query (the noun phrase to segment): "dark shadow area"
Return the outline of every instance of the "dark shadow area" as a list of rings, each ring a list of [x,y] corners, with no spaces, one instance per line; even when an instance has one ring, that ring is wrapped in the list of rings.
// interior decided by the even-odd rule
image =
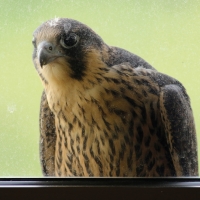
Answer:
[[[200,195],[200,178],[0,178],[0,199],[69,199],[96,199],[94,200],[101,199],[148,199],[148,200],[152,199],[156,200],[157,199],[167,200],[176,199],[186,200],[190,199],[198,199]]]

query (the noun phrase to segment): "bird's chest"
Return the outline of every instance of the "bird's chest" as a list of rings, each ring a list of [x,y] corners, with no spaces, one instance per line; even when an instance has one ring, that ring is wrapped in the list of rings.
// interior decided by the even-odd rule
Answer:
[[[128,143],[132,140],[128,131],[129,126],[124,121],[130,121],[130,113],[123,113],[123,116],[119,116],[113,113],[109,115],[106,109],[101,104],[95,105],[91,102],[85,105],[79,104],[77,107],[72,109],[71,112],[67,112],[63,109],[60,111],[56,118],[57,139],[56,146],[56,160],[58,171],[60,171],[60,175],[83,176],[119,176],[119,171],[120,165],[126,168],[126,173],[128,173],[127,161],[130,153],[133,149]]]
[[[95,88],[88,93],[84,93],[80,91],[66,96],[61,95],[54,97],[49,96],[49,100],[52,99],[49,103],[51,108],[55,115],[56,129],[57,135],[55,160],[56,172],[58,176],[136,176],[137,159],[141,156],[141,146],[145,145],[145,141],[148,142],[151,131],[156,129],[155,124],[159,120],[157,114],[158,98],[154,95],[153,99],[144,103],[141,100],[141,95],[133,91],[123,90],[116,89],[116,85],[113,84],[108,87],[99,87]]]

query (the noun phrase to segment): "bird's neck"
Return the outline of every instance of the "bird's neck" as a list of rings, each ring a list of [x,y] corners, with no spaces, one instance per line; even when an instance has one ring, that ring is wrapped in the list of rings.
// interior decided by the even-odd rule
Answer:
[[[68,77],[66,80],[62,81],[53,81],[46,84],[44,86],[47,97],[48,103],[50,107],[50,108],[54,113],[56,116],[60,111],[60,109],[65,110],[69,113],[74,111],[74,109],[77,109],[77,106],[81,106],[86,108],[88,104],[88,102],[92,101],[93,97],[95,99],[99,99],[102,91],[102,82],[104,81],[102,77],[102,74],[106,73],[107,70],[106,67],[101,67],[101,69],[96,68],[95,70],[88,70],[88,71],[83,79],[84,80],[78,80]],[[88,111],[91,108],[87,108]]]

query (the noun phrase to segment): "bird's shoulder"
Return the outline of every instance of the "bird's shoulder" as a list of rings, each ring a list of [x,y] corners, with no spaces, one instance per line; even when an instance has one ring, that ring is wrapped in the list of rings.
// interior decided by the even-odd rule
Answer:
[[[145,64],[144,66],[144,63],[141,63],[136,66],[131,63],[133,62],[126,61],[112,66],[111,67],[111,68],[121,72],[125,72],[133,76],[139,76],[144,78],[145,77],[149,79],[153,82],[157,84],[158,84],[159,87],[163,87],[167,85],[174,84],[179,86],[183,89],[183,85],[176,79],[166,74],[162,73],[158,71],[154,68],[147,68]],[[144,59],[143,61],[145,62]]]
[[[108,59],[106,59],[106,64],[109,66],[118,65],[122,63],[130,63],[131,67],[136,68],[139,66],[143,66],[143,68],[150,69],[154,69],[149,63],[139,56],[122,48],[117,47],[113,46],[109,46],[109,47],[106,51],[108,55]]]
[[[158,92],[167,87],[169,92],[177,92],[179,91],[173,89],[176,88],[180,88],[177,90],[180,90],[189,101],[189,99],[185,87],[183,86],[181,82],[174,78],[170,76],[160,72],[153,68],[145,68],[145,66],[144,65],[140,65],[136,67],[135,68],[131,62],[122,62],[124,63],[119,63],[121,64],[111,66],[112,69],[117,71],[119,75],[125,76],[123,75],[127,76],[132,77],[132,80],[138,80],[140,81],[135,81],[135,83],[139,83],[140,86],[144,85],[148,85],[152,87],[154,87],[153,86],[157,88]]]

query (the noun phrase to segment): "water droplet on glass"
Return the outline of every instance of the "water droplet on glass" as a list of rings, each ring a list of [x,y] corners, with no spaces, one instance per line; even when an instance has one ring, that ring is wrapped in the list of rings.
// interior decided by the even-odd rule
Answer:
[[[10,113],[14,113],[16,110],[16,105],[15,104],[11,104],[7,106],[7,111]]]

